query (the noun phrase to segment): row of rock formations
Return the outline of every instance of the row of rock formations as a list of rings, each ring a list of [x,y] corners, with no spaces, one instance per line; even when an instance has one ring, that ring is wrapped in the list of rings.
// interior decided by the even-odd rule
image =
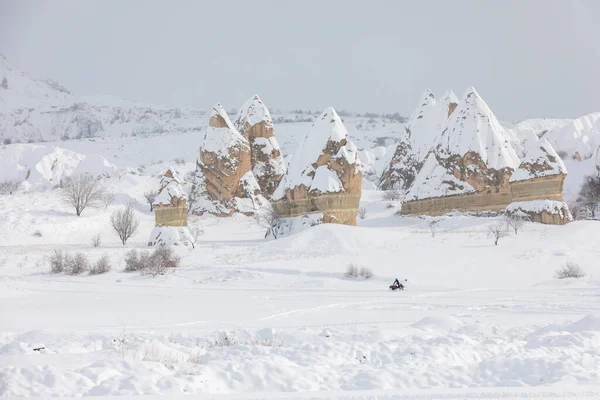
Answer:
[[[323,214],[319,222],[348,224],[355,225],[361,193],[362,172],[355,145],[349,140],[347,130],[333,108],[327,108],[311,127],[288,167],[285,162],[276,138],[272,119],[268,110],[257,95],[245,102],[233,124],[220,104],[214,106],[201,144],[195,177],[196,183],[200,189],[200,198],[191,205],[191,211],[198,215],[209,213],[219,216],[229,216],[237,212],[251,215],[269,203],[281,218],[293,218],[310,214]]]
[[[503,211],[512,203],[518,202],[520,212],[529,209],[528,216],[535,221],[553,224],[564,224],[571,218],[563,198],[564,181],[567,173],[566,167],[549,142],[532,134],[515,135],[506,131],[474,88],[468,88],[460,102],[451,91],[445,93],[442,101],[437,102],[430,91],[426,92],[406,126],[406,130],[398,145],[392,161],[382,176],[380,183],[382,189],[398,189],[407,191],[401,208],[403,214],[439,215],[456,210],[461,211]],[[542,212],[537,201],[554,201],[552,207],[545,207]]]

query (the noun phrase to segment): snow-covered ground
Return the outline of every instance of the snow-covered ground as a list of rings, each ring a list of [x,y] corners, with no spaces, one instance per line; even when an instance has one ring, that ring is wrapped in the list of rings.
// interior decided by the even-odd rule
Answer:
[[[527,225],[517,234],[503,238],[497,247],[487,235],[487,226],[494,218],[445,217],[433,238],[426,219],[400,217],[380,199],[381,192],[366,191],[362,202],[368,213],[357,227],[321,225],[280,240],[264,241],[264,230],[251,218],[241,216],[225,219],[202,217],[191,221],[205,230],[194,250],[179,249],[183,267],[168,275],[157,278],[124,272],[124,254],[132,248],[144,249],[154,218],[136,194],[141,192],[147,178],[131,175],[106,181],[131,197],[117,198],[118,204],[134,200],[142,221],[140,231],[124,248],[106,224],[111,209],[87,209],[79,219],[60,202],[56,191],[0,196],[0,396],[104,396],[154,394],[180,395],[209,393],[228,394],[225,398],[333,398],[356,399],[539,397],[543,398],[598,397],[600,384],[600,249],[597,245],[600,223],[589,221],[574,222],[565,226]],[[70,276],[49,274],[49,258],[55,250],[83,251],[92,261],[107,253],[114,271],[102,276]],[[554,271],[568,261],[577,262],[589,275],[575,280],[554,280]],[[349,262],[372,268],[375,276],[368,281],[343,278]],[[391,292],[387,288],[395,277],[408,280],[404,292]],[[101,247],[93,248],[90,237],[100,232]],[[31,236],[38,229],[42,237]]]

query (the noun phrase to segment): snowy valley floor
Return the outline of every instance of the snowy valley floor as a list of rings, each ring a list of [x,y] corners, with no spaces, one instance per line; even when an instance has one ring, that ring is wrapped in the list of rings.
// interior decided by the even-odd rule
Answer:
[[[396,217],[374,191],[363,195],[368,217],[355,227],[323,225],[277,241],[263,241],[264,230],[250,218],[238,216],[230,219],[200,218],[191,222],[205,230],[195,250],[178,249],[183,267],[166,276],[155,278],[124,272],[123,255],[132,248],[143,248],[154,219],[141,202],[138,206],[142,222],[139,234],[123,249],[107,225],[109,211],[89,209],[78,219],[52,193],[0,197],[0,396],[116,396],[197,394],[200,399],[306,399],[545,398],[600,398],[600,222],[576,222],[563,227],[527,224],[520,233],[503,238],[497,247],[487,235],[487,227],[494,219],[459,216],[443,219],[435,238],[431,236],[425,219]],[[48,257],[58,249],[85,252],[92,261],[108,253],[114,270],[103,276],[50,275]],[[584,279],[554,280],[554,271],[568,261],[574,261],[588,272]],[[371,268],[376,276],[369,280],[350,280],[343,277],[347,265],[352,262]],[[406,292],[392,292],[387,289],[395,277],[408,280]],[[102,234],[102,246],[93,249],[89,240],[94,233]],[[124,182],[129,187],[136,191],[136,182]],[[38,229],[43,237],[31,236]]]

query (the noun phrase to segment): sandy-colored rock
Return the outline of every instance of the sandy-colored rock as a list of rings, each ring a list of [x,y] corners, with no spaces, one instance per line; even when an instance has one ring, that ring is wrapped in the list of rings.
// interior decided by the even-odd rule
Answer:
[[[322,222],[355,225],[362,189],[362,169],[355,145],[349,140],[346,128],[333,108],[328,108],[314,123],[294,157],[287,173],[273,196],[274,200],[273,207],[285,217],[295,217],[313,213],[323,213]]]
[[[266,201],[263,197],[260,187],[251,170],[251,152],[249,143],[235,128],[221,105],[217,103],[214,107],[210,116],[209,125],[205,131],[197,164],[197,185],[202,186],[202,199],[195,204],[192,210],[194,214],[200,215],[206,212],[219,216],[229,216],[236,212],[251,214],[260,208]]]
[[[235,120],[235,126],[243,137],[249,141],[251,152],[251,161],[252,171],[259,184],[263,194],[267,197],[271,196],[278,186],[284,175],[286,170],[283,156],[275,135],[274,127],[272,119],[268,110],[259,97],[255,95],[242,106]]]

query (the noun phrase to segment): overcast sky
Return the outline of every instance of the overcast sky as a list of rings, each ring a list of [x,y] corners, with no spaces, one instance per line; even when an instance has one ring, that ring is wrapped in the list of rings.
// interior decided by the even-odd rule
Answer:
[[[0,0],[0,50],[12,65],[37,77],[52,77],[76,94],[113,94],[132,100],[205,109],[219,101],[228,109],[237,107],[256,91],[270,108],[295,109],[322,109],[328,106],[354,111],[394,112],[409,115],[426,87],[440,97],[446,88],[452,88],[460,98],[467,86],[474,85],[501,121],[536,117],[574,117],[600,110],[600,1],[531,1],[425,1],[327,0],[269,1],[132,1],[22,1]]]

